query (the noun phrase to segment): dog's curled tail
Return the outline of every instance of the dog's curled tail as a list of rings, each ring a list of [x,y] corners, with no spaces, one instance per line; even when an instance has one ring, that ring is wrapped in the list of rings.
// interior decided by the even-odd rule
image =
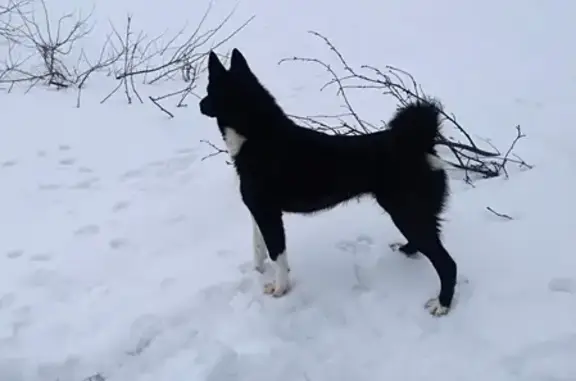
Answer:
[[[442,162],[436,155],[434,147],[440,132],[441,122],[441,105],[433,101],[423,100],[418,100],[402,106],[398,109],[396,113],[388,124],[389,130],[393,137],[392,142],[392,150],[401,156],[415,158],[425,156],[434,170],[443,168]]]
[[[417,153],[429,153],[433,155],[435,142],[439,134],[441,124],[440,115],[441,109],[439,104],[431,101],[421,100],[416,100],[399,108],[388,125],[398,149],[406,152]]]

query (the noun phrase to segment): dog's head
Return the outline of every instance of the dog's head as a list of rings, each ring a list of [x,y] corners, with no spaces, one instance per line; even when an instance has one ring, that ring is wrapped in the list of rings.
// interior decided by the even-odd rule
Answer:
[[[246,60],[239,50],[233,49],[231,57],[230,70],[225,68],[214,52],[210,52],[208,62],[208,76],[207,95],[200,101],[199,105],[201,113],[212,118],[217,118],[220,124],[226,124],[230,125],[245,113],[248,100],[253,99],[254,89],[258,87],[258,82],[252,73],[248,65]]]

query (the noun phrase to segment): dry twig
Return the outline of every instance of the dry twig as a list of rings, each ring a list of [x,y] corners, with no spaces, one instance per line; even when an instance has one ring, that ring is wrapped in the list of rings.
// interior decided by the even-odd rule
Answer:
[[[214,143],[206,140],[201,140],[200,142],[207,145],[212,149],[211,153],[203,157],[202,157],[201,161],[217,156],[221,154],[228,154],[228,150],[217,147]],[[227,165],[231,165],[233,164],[229,161],[227,160],[225,161]]]
[[[487,210],[496,216],[502,219],[507,220],[513,220],[513,217],[512,217],[507,214],[500,213],[495,211],[494,209],[490,207],[486,207]]]

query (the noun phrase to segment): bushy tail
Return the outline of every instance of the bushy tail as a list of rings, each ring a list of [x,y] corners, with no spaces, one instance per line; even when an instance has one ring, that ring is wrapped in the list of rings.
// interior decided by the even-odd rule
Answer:
[[[430,101],[418,100],[401,107],[396,113],[388,124],[390,133],[393,137],[393,145],[392,149],[402,155],[414,155],[435,154],[434,146],[436,138],[439,134],[441,122],[440,119],[440,105]]]

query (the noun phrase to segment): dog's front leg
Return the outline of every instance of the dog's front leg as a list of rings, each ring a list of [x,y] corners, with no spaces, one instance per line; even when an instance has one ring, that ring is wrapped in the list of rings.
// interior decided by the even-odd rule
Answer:
[[[256,221],[252,217],[253,229],[253,261],[255,270],[263,274],[265,270],[264,264],[267,257],[267,251],[266,244],[264,240],[261,232]]]
[[[268,253],[265,241],[255,220],[252,217],[253,229],[253,259],[254,269],[259,272],[263,274],[265,271],[265,261],[268,256]],[[288,264],[288,271],[290,271],[290,267]]]
[[[277,297],[284,295],[288,291],[290,286],[289,277],[289,267],[286,252],[286,243],[281,210],[256,201],[250,197],[244,200],[252,215],[256,225],[254,234],[260,233],[265,244],[274,267],[275,273],[275,281],[265,285],[264,292]],[[258,260],[260,260],[261,252],[256,255],[256,251],[254,256],[258,255]],[[259,237],[254,237],[257,243]],[[255,246],[254,251],[258,250]]]

